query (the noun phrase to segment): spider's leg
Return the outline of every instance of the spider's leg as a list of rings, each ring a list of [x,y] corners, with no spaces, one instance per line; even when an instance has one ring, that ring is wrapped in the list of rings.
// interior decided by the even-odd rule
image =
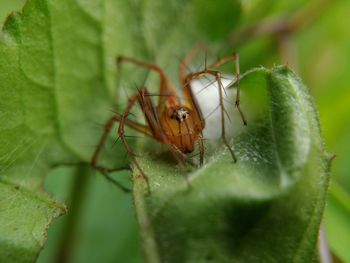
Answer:
[[[125,110],[121,116],[120,123],[118,130],[118,133],[121,140],[131,160],[137,168],[139,171],[142,178],[146,181],[148,194],[150,194],[150,187],[148,178],[143,171],[138,162],[135,156],[127,142],[124,132],[124,128],[127,123],[127,119],[126,119],[129,114],[131,109],[137,100],[142,101],[142,97],[140,91],[138,91],[138,92],[131,96],[128,101],[128,104]]]
[[[92,167],[100,172],[105,178],[106,179],[119,188],[123,191],[128,193],[130,190],[131,189],[127,188],[121,184],[112,177],[108,173],[120,171],[127,170],[130,168],[128,167],[121,167],[113,169],[106,168],[101,166],[96,165]],[[73,163],[66,162],[62,163],[59,163],[51,165],[52,169],[53,167],[64,166],[83,166],[88,165],[92,166],[91,162],[75,162]]]
[[[210,74],[214,75],[218,83],[218,87],[220,100],[221,112],[221,126],[222,132],[221,136],[224,143],[226,145],[229,150],[234,161],[235,163],[237,160],[237,159],[231,147],[228,142],[226,137],[225,126],[225,112],[223,94],[223,87],[221,79],[221,74],[218,72],[212,71]]]
[[[123,56],[118,56],[116,60],[117,62],[117,70],[120,71],[121,64],[124,62],[127,62],[136,66],[146,68],[155,72],[159,74],[160,80],[160,85],[159,98],[158,105],[161,107],[166,104],[167,96],[173,96],[177,98],[176,94],[176,90],[171,82],[160,67],[156,65],[147,63],[131,58]]]
[[[130,193],[131,191],[130,189],[124,186],[113,178],[113,177],[110,176],[108,171],[102,171],[104,170],[100,171],[100,173],[104,176],[106,180],[110,182],[119,188],[123,191],[127,193]]]
[[[195,166],[195,163],[186,156],[179,148],[172,144],[168,144],[170,143],[166,144],[169,145],[171,151],[176,160],[180,163],[186,163],[192,166]]]
[[[189,163],[191,166],[195,164],[189,160],[186,155],[179,150],[175,145],[169,144],[167,139],[160,124],[159,118],[152,101],[148,95],[150,94],[146,88],[141,88],[139,91],[138,100],[146,119],[154,138],[159,141],[170,146],[170,149],[176,159],[180,162]]]
[[[172,144],[168,144],[170,148],[171,152],[175,158],[179,163],[187,163],[193,166],[195,166],[195,164],[191,161],[193,160],[188,159],[186,155],[179,150],[176,146]],[[186,183],[189,188],[191,187],[190,183],[186,174],[183,174],[184,180],[185,178]]]
[[[225,130],[225,111],[223,95],[223,87],[221,79],[221,75],[220,72],[208,69],[204,70],[196,73],[190,74],[186,77],[186,81],[187,85],[184,88],[184,94],[188,94],[190,98],[189,102],[192,103],[192,108],[197,112],[198,118],[198,119],[202,119],[203,117],[198,106],[194,97],[193,96],[190,86],[190,82],[195,79],[208,75],[208,74],[214,76],[218,84],[219,97],[220,101],[221,119],[222,132],[221,137],[225,145],[226,145],[230,152],[235,163],[237,159],[234,153],[227,140]],[[204,119],[203,122],[204,124]]]
[[[115,169],[110,169],[102,167],[98,165],[97,164],[98,158],[101,151],[110,132],[115,122],[120,122],[123,116],[119,115],[114,115],[106,122],[102,136],[101,136],[98,144],[92,157],[90,161],[91,166],[100,171],[109,172],[113,171]],[[131,128],[148,136],[152,137],[152,133],[148,127],[142,124],[140,124],[131,120],[125,119],[125,125],[129,126]]]
[[[97,164],[98,158],[108,136],[115,122],[121,122],[122,116],[118,115],[114,115],[106,122],[103,133],[101,137],[93,155],[90,161],[90,165],[95,169],[101,173],[107,180],[111,182],[125,192],[130,192],[130,190],[122,185],[109,175],[109,173],[127,169],[124,167],[112,169],[101,166]],[[125,119],[124,124],[135,130],[145,134],[145,135],[152,136],[152,133],[148,127],[133,121]]]
[[[186,72],[189,71],[189,66],[188,66],[198,53],[200,49],[205,49],[206,52],[206,48],[204,44],[200,42],[200,43],[197,44],[192,48],[181,62],[179,68],[179,76],[180,82],[183,86],[185,84],[185,80],[188,73]],[[206,64],[206,57],[205,59],[205,66]]]
[[[98,158],[100,153],[107,138],[115,122],[120,121],[120,116],[118,115],[114,115],[106,122],[102,136],[101,136],[97,146],[92,157],[90,161],[91,166],[100,171],[104,170],[103,169],[97,165]]]
[[[247,122],[245,117],[240,107],[240,73],[239,58],[239,54],[236,52],[232,53],[232,54],[225,57],[224,57],[213,64],[207,69],[209,70],[213,70],[218,67],[230,61],[235,61],[235,67],[236,85],[236,89],[237,89],[236,93],[236,97],[235,104],[240,115],[244,125],[247,125]]]
[[[200,166],[204,165],[203,164],[204,155],[205,149],[203,140],[203,136],[201,132],[199,136],[198,135],[198,140],[200,155]]]

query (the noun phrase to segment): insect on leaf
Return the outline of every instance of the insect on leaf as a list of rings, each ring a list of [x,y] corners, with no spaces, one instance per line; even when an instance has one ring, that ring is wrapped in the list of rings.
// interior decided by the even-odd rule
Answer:
[[[216,262],[262,262],[307,262],[317,261],[316,245],[327,192],[329,162],[322,142],[316,110],[306,88],[298,77],[288,67],[280,66],[271,69],[259,68],[246,73],[242,81],[242,103],[247,103],[244,108],[249,108],[250,97],[260,94],[264,98],[258,107],[259,113],[256,118],[250,121],[246,130],[231,141],[239,160],[234,165],[227,150],[223,148],[210,158],[204,166],[189,175],[190,188],[181,175],[181,170],[162,164],[151,156],[141,162],[150,176],[152,195],[144,198],[142,180],[135,180],[134,196],[136,209],[143,236],[143,247],[147,262],[202,262],[206,260]]]

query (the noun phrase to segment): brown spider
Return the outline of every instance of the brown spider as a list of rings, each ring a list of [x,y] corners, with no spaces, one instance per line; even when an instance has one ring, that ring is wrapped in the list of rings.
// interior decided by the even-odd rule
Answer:
[[[247,124],[244,116],[240,108],[240,100],[239,79],[240,75],[239,66],[239,57],[238,53],[234,53],[219,60],[215,63],[201,71],[187,74],[186,67],[193,58],[196,52],[194,49],[184,60],[180,65],[179,72],[180,82],[184,99],[180,101],[173,84],[166,76],[162,69],[155,65],[146,63],[132,58],[121,56],[117,57],[117,66],[119,70],[122,62],[127,62],[140,67],[146,68],[159,74],[160,80],[159,100],[156,108],[151,99],[151,95],[145,86],[141,88],[129,98],[127,106],[122,115],[115,115],[110,118],[106,124],[104,130],[97,147],[91,159],[91,165],[98,170],[105,172],[108,171],[97,165],[98,156],[112,127],[115,122],[120,122],[118,132],[120,138],[125,147],[128,154],[136,167],[147,184],[149,191],[149,184],[148,179],[131,150],[126,140],[124,133],[124,129],[125,125],[154,139],[169,146],[172,153],[178,161],[192,163],[184,154],[194,152],[195,144],[198,141],[200,154],[200,165],[203,165],[204,147],[202,132],[205,126],[205,122],[198,104],[191,90],[191,81],[209,75],[214,76],[218,84],[219,98],[220,98],[222,139],[229,150],[235,163],[237,159],[226,138],[225,131],[225,111],[223,99],[223,89],[220,72],[215,70],[218,66],[233,60],[235,61],[235,70],[237,89],[235,104],[245,125]],[[136,101],[138,102],[144,114],[147,125],[140,124],[127,118]]]

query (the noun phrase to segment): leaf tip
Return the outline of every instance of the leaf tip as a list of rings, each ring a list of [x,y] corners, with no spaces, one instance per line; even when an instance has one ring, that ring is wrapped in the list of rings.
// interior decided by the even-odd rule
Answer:
[[[5,21],[1,30],[3,33],[7,33],[16,37],[17,37],[19,32],[18,29],[18,25],[21,12],[14,11],[8,15]]]

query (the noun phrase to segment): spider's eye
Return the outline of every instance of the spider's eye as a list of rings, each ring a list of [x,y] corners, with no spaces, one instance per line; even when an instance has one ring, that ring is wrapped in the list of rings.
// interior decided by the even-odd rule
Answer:
[[[173,115],[172,113],[172,118],[176,119],[177,121],[182,122],[188,117],[189,113],[186,109],[182,108],[179,109],[174,111]]]

